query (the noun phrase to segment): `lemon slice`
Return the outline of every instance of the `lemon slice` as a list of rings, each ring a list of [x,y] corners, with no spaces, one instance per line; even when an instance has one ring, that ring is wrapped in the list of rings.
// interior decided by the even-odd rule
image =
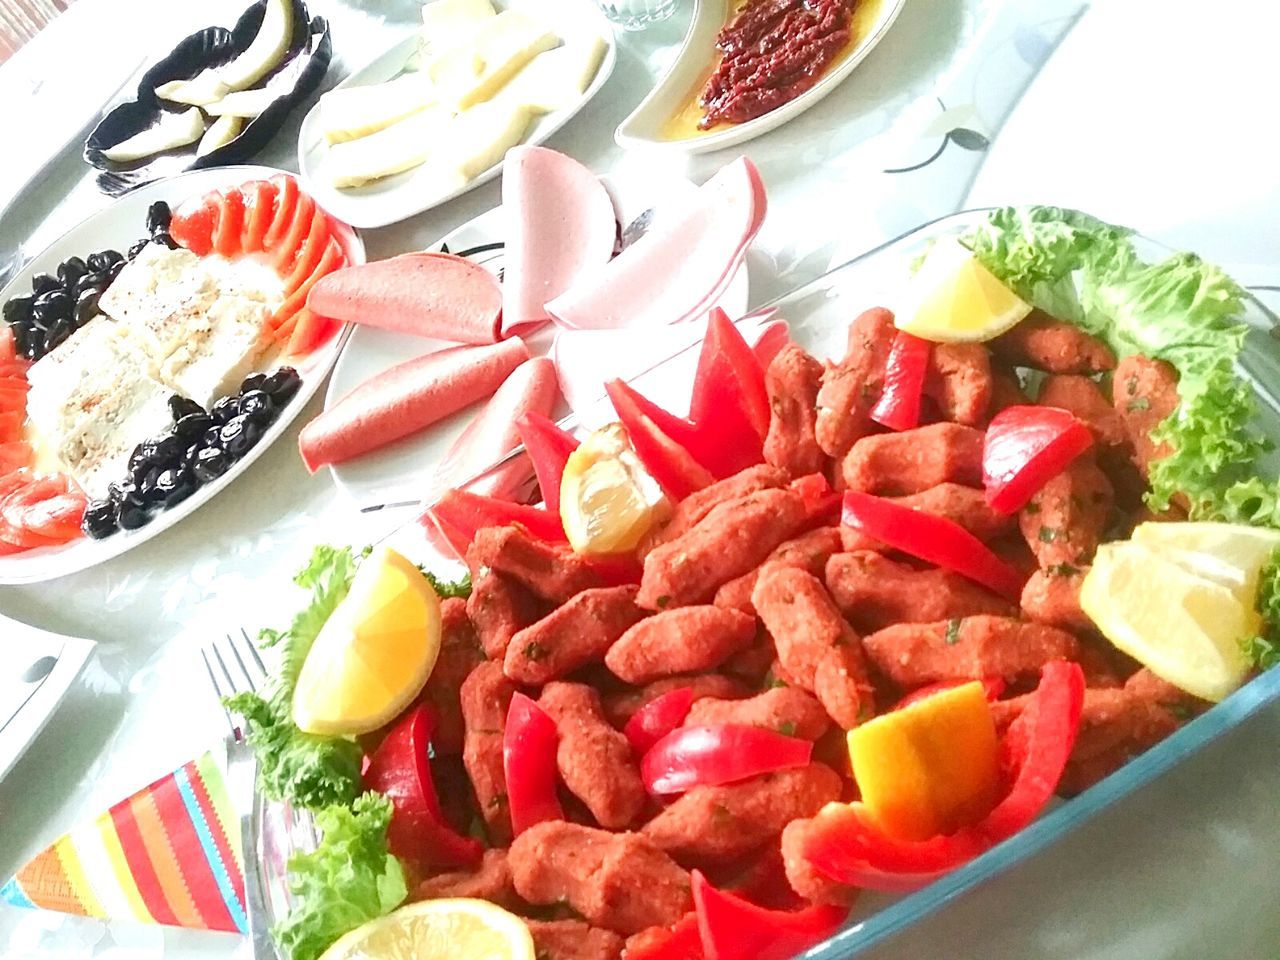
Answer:
[[[918,271],[911,280],[902,305],[896,313],[896,326],[903,331],[933,342],[972,342],[989,340],[1010,329],[1029,314],[1032,307],[996,278],[958,239],[939,240],[929,252]]]
[[[421,691],[435,664],[440,647],[441,619],[439,598],[429,582],[413,564],[392,549],[378,548],[361,563],[348,594],[321,629],[300,671],[293,698],[293,720],[304,732],[329,735],[352,735],[375,730],[393,719]]]
[[[402,907],[385,916],[369,922],[343,936],[325,951],[320,960],[454,960],[459,957],[480,960],[535,960],[534,944],[526,924],[518,917],[488,901],[457,898],[422,901]]]
[[[1138,542],[1101,545],[1079,593],[1082,609],[1117,648],[1132,656],[1168,682],[1189,693],[1210,701],[1220,700],[1239,686],[1250,668],[1239,643],[1259,630],[1260,617],[1250,604],[1243,603],[1231,589],[1196,574]]]
[[[1280,531],[1246,525],[1215,522],[1145,522],[1134,530],[1132,540],[1159,552],[1195,573],[1231,588],[1243,603],[1252,604],[1256,596],[1259,577],[1262,568],[1280,546]]]
[[[669,504],[657,482],[650,476],[632,450],[622,427],[615,423],[596,430],[570,455],[561,479],[560,502],[561,519],[570,545],[578,553],[609,554],[634,549],[646,533],[669,513]]]

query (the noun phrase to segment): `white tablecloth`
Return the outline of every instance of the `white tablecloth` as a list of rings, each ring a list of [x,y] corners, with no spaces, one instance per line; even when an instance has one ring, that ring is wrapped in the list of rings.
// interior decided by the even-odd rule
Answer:
[[[1115,32],[1114,11],[1094,10],[1074,29],[1063,51],[1082,45],[1065,77],[1055,58],[1004,129],[1007,114],[1081,11],[1079,0],[910,0],[894,29],[841,88],[795,122],[746,146],[769,186],[770,213],[751,255],[752,303],[760,303],[915,225],[963,206],[972,181],[977,203],[1034,200],[1067,202],[1133,223],[1184,245],[1202,245],[1156,213],[1195,208],[1187,233],[1215,219],[1214,147],[1230,155],[1243,140],[1238,124],[1221,125],[1213,94],[1200,95],[1190,116],[1151,101],[1176,92],[1171,78],[1231,78],[1241,89],[1209,87],[1225,98],[1268,90],[1262,44],[1276,35],[1245,0],[1215,6],[1128,3],[1124,33]],[[6,875],[56,834],[188,759],[222,732],[223,717],[208,690],[196,648],[208,632],[278,623],[290,613],[282,597],[290,575],[316,541],[367,542],[399,518],[356,514],[323,476],[309,478],[298,461],[291,432],[228,491],[171,532],[95,570],[41,586],[0,589],[0,611],[19,620],[100,640],[99,654],[33,749],[0,785],[0,872]],[[1026,865],[1006,873],[873,956],[1269,959],[1280,950],[1277,771],[1275,711]],[[90,118],[83,84],[68,77],[63,64],[92,64],[100,97],[192,28],[234,18],[240,4],[150,0],[85,0],[0,71],[0,113],[31,136],[0,155],[0,183],[15,185],[40,169],[41,199],[4,220],[6,243],[19,236],[33,250],[105,203],[74,155],[40,166]],[[694,159],[624,154],[612,143],[612,128],[639,101],[675,50],[688,10],[644,34],[621,36],[617,71],[598,99],[549,143],[603,172],[668,162],[701,179],[735,152]],[[0,943],[20,957],[227,957],[237,949],[237,938],[67,918],[0,908]],[[316,3],[312,7],[332,20],[335,50],[329,84],[410,30],[419,9],[415,2]],[[494,182],[434,211],[365,236],[371,258],[422,247],[499,200]],[[1227,259],[1259,266],[1275,258],[1275,219],[1263,222],[1243,185],[1234,184],[1240,234]],[[258,160],[295,170],[296,117]],[[1275,205],[1274,151],[1245,161]],[[1117,147],[1118,131],[1143,129],[1159,116],[1160,139]],[[1186,43],[1221,19],[1217,40],[1188,51]],[[1169,169],[1171,156],[1199,162],[1182,182]],[[1236,57],[1236,36],[1249,35],[1257,51]],[[1091,99],[1077,99],[1075,80],[1084,74]],[[1118,150],[1131,186],[1117,187]],[[1232,121],[1248,110],[1232,99]],[[1106,143],[1091,132],[1106,123]]]

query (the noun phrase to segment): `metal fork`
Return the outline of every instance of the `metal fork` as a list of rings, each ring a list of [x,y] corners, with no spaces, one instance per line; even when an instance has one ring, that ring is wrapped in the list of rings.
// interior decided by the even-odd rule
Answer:
[[[288,903],[286,876],[288,859],[296,852],[313,851],[320,841],[311,813],[294,810],[287,804],[268,803],[257,789],[257,761],[235,716],[222,703],[224,698],[243,691],[258,692],[266,685],[267,669],[248,632],[243,629],[219,639],[215,637],[200,650],[213,688],[230,730],[226,745],[228,762],[227,783],[229,796],[239,816],[245,886],[245,905],[254,960],[277,960],[278,956],[270,931],[273,916],[282,914]]]

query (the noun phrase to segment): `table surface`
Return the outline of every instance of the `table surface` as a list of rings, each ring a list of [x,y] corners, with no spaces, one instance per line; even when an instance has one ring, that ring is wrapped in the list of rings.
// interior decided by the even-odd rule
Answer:
[[[605,173],[668,165],[698,180],[741,151],[755,159],[769,187],[770,212],[750,256],[753,304],[761,303],[922,222],[966,206],[1035,201],[1078,206],[1232,265],[1250,282],[1280,284],[1280,179],[1275,172],[1275,141],[1258,103],[1272,76],[1266,45],[1278,34],[1277,12],[1249,0],[1221,0],[1213,6],[1119,0],[1089,10],[1078,0],[910,0],[886,39],[834,94],[792,123],[736,150],[695,158],[618,150],[611,131],[642,97],[675,53],[689,10],[642,34],[619,34],[618,70],[597,99],[548,143]],[[355,512],[324,475],[308,477],[294,453],[295,427],[229,490],[173,530],[111,563],[47,585],[0,588],[0,612],[41,627],[99,640],[98,654],[29,754],[0,785],[0,875],[69,827],[190,758],[222,733],[223,717],[207,687],[197,648],[210,633],[279,623],[290,612],[280,599],[289,576],[316,542],[369,542],[405,517]],[[1276,960],[1280,955],[1280,804],[1280,709],[1270,709],[1033,859],[985,883],[866,957],[934,956],[1087,960]],[[198,26],[233,20],[240,3],[161,0],[82,0],[0,70],[0,105],[22,143],[0,153],[0,208],[33,175],[42,187],[0,216],[0,234],[35,251],[104,204],[76,150],[62,150],[96,114],[101,102],[85,103],[83,71],[57,69],[64,63],[92,63],[95,90],[116,91],[143,63]],[[0,908],[0,944],[6,957],[226,957],[246,954],[238,938]],[[329,86],[412,29],[420,6],[410,0],[315,2],[313,8],[331,19],[336,48]],[[365,235],[371,259],[425,246],[499,201],[496,181],[426,214]],[[295,170],[299,112],[256,161]]]

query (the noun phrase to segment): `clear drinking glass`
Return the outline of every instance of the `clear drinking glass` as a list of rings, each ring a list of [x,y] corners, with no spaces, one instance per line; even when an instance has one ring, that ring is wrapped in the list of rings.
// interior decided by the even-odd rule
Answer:
[[[641,30],[650,25],[667,19],[674,13],[677,0],[597,0],[597,4],[608,19],[628,31]]]

